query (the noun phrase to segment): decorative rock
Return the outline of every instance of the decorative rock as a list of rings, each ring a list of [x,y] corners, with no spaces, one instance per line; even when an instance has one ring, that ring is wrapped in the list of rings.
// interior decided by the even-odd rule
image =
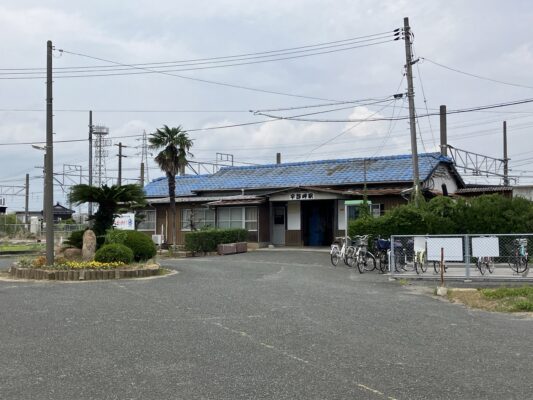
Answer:
[[[70,260],[78,258],[82,255],[82,250],[77,248],[68,248],[64,250],[63,255],[66,259]]]
[[[87,261],[93,261],[96,249],[96,236],[92,230],[86,230],[83,235],[82,260]]]

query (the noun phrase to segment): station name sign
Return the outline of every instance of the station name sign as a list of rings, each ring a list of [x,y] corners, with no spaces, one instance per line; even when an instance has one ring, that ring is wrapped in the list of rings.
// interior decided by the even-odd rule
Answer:
[[[300,192],[296,193],[290,193],[289,196],[290,200],[310,200],[314,199],[314,193],[310,192]]]

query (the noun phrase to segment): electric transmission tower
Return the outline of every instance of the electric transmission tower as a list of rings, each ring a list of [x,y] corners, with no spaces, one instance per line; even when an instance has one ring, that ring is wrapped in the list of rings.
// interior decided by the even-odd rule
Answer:
[[[93,128],[94,142],[94,166],[95,184],[100,187],[107,183],[106,164],[106,159],[109,153],[107,148],[111,146],[111,140],[106,137],[109,133],[109,128],[104,126],[95,125]]]
[[[138,150],[140,147],[141,151],[135,155],[141,156],[141,162],[144,166],[144,173],[143,171],[144,176],[141,176],[141,182],[149,182],[149,170],[148,157],[154,155],[148,151],[148,144],[146,131],[144,129],[143,134],[141,139],[135,139],[141,141],[141,145],[136,147]]]

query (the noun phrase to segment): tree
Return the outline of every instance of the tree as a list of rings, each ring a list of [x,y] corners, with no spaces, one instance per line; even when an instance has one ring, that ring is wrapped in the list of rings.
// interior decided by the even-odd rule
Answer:
[[[169,227],[171,234],[171,245],[175,244],[176,233],[175,228],[176,214],[175,195],[176,181],[175,177],[178,172],[183,176],[185,172],[185,168],[188,163],[187,157],[192,155],[189,151],[193,144],[193,140],[191,140],[181,126],[170,128],[165,124],[162,129],[159,129],[149,137],[150,148],[154,150],[163,149],[156,155],[155,160],[160,168],[166,175],[168,181],[168,185],[170,204],[171,218],[169,222]]]
[[[133,184],[118,186],[117,185],[109,186],[96,187],[83,184],[72,186],[69,196],[69,201],[76,205],[88,202],[98,203],[98,210],[91,218],[94,222],[93,229],[98,237],[105,234],[107,230],[111,228],[118,210],[126,206],[136,206],[145,204],[144,195],[144,191],[139,185]]]

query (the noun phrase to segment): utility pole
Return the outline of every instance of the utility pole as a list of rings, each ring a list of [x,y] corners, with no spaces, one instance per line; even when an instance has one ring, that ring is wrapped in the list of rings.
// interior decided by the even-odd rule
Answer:
[[[142,189],[144,186],[144,172],[145,166],[144,162],[141,162],[140,169],[140,185]]]
[[[508,162],[507,141],[507,126],[506,121],[503,121],[503,160],[504,164],[503,167],[504,173],[504,177],[503,182],[504,186],[509,186],[508,169]]]
[[[27,225],[29,231],[30,224],[29,217],[29,174],[26,174],[25,181],[25,222]]]
[[[46,145],[45,174],[45,199],[44,217],[46,225],[46,265],[53,265],[54,261],[54,234],[53,211],[53,122],[53,101],[52,62],[52,52],[53,50],[52,41],[47,40],[47,72],[46,91],[47,95],[46,100]]]
[[[415,115],[414,94],[412,72],[412,64],[411,35],[409,23],[409,19],[405,16],[404,21],[404,35],[406,59],[406,73],[408,86],[408,90],[407,94],[408,98],[410,127],[413,170],[414,196],[415,206],[419,206],[419,196],[421,195],[419,175],[418,155],[417,148],[416,122]]]
[[[93,127],[92,114],[92,110],[90,110],[89,113],[89,158],[88,185],[92,187],[93,163]],[[93,213],[93,207],[92,202],[88,202],[88,211],[89,217],[91,217]]]
[[[446,105],[441,105],[440,108],[440,151],[441,155],[446,157],[447,155],[447,110]]]
[[[127,156],[122,154],[122,148],[128,146],[123,146],[121,142],[119,142],[118,145],[119,150],[118,157],[118,175],[117,186],[121,186],[122,176],[122,158]]]

